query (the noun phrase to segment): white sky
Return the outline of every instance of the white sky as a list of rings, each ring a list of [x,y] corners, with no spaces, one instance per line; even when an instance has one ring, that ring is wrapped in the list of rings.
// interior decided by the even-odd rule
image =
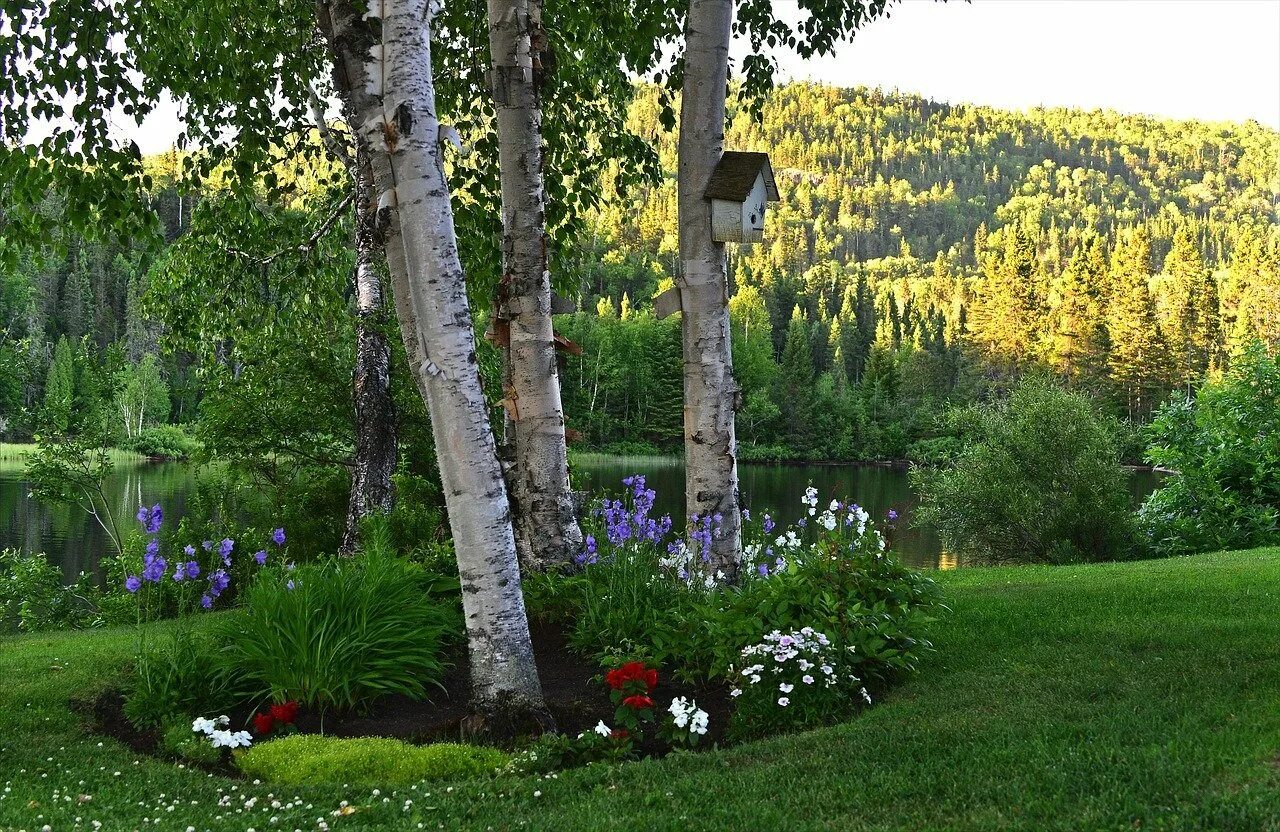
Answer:
[[[1255,120],[1280,130],[1280,0],[975,0],[971,3],[906,0],[886,18],[868,25],[852,42],[838,46],[836,55],[805,62],[794,56],[782,56],[783,76],[844,86],[867,85],[919,93],[939,101],[987,104],[1000,107],[1064,106],[1209,120]],[[175,109],[169,105],[154,112],[141,128],[121,123],[121,132],[134,138],[146,154],[169,149],[178,130]],[[795,0],[774,0],[780,14],[793,20],[798,15]]]
[[[971,3],[908,0],[892,9],[891,16],[868,25],[832,57],[803,62],[796,56],[782,62],[787,75],[845,86],[866,85],[916,92],[939,101],[987,104],[1015,109],[1041,105],[1108,109],[1181,118],[1242,121],[1250,118],[1280,129],[1280,0],[975,0]],[[794,18],[795,0],[775,0],[775,9]]]

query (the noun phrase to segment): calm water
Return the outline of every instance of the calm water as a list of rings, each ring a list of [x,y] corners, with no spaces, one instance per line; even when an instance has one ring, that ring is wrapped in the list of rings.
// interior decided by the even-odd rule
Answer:
[[[911,515],[918,502],[910,488],[906,469],[870,466],[749,464],[741,466],[741,489],[745,506],[755,511],[774,509],[780,520],[792,521],[802,515],[799,499],[806,485],[814,485],[825,502],[834,496],[851,498],[867,509],[880,522],[891,508],[901,515],[890,539],[904,560],[916,566],[949,568],[958,564],[955,556],[944,551],[936,533],[931,528],[910,528]],[[105,535],[92,517],[74,507],[41,505],[28,496],[29,484],[23,477],[23,463],[13,460],[0,460],[0,548],[18,548],[26,552],[45,552],[72,580],[81,570],[99,575],[98,562],[108,547]],[[633,473],[642,473],[657,494],[657,513],[670,513],[678,523],[683,521],[683,463],[674,457],[615,457],[588,455],[574,460],[575,484],[580,488],[621,493],[621,478]],[[118,465],[107,486],[113,509],[123,523],[130,523],[140,503],[163,503],[167,521],[176,521],[183,513],[188,492],[194,486],[194,470],[180,463]],[[1134,472],[1130,481],[1136,503],[1154,489],[1159,476],[1147,471]]]

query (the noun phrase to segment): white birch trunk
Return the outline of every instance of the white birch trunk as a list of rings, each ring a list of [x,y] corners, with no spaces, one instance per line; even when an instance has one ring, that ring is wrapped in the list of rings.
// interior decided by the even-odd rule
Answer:
[[[728,60],[734,0],[691,0],[686,25],[685,73],[680,118],[678,185],[679,241],[682,274],[677,283],[680,288],[683,332],[686,478],[686,509],[689,516],[722,516],[721,534],[713,542],[709,571],[722,571],[731,580],[736,580],[741,542],[741,529],[734,421],[738,391],[732,373],[725,246],[712,240],[711,204],[703,195],[723,148]]]
[[[492,65],[490,82],[496,111],[503,222],[503,274],[496,303],[495,329],[504,359],[504,402],[514,438],[514,465],[508,473],[518,554],[524,567],[540,569],[566,562],[581,549],[583,538],[576,519],[569,480],[565,429],[551,309],[551,290],[547,251],[541,129],[542,116],[535,74],[535,47],[543,38],[539,3],[526,0],[488,0],[489,36]]]
[[[364,14],[348,0],[318,0],[319,20],[335,59],[335,85],[350,97],[358,122],[352,128],[369,153],[378,189],[378,206],[389,232],[384,244],[413,375],[428,408],[460,574],[469,647],[474,705],[489,715],[545,718],[545,709],[531,645],[507,497],[479,377],[472,319],[458,253],[449,190],[445,180],[431,69],[429,0],[371,0]]]

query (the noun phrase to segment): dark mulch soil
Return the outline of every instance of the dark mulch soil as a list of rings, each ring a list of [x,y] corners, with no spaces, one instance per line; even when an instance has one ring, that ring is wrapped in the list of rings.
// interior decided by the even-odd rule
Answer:
[[[375,699],[363,712],[338,715],[301,712],[296,722],[300,732],[348,737],[375,736],[397,738],[416,743],[439,741],[475,741],[482,730],[469,708],[470,674],[465,645],[461,645],[451,658],[452,668],[442,682],[444,689],[431,692],[427,701],[415,701],[396,694]],[[615,707],[611,701],[601,667],[572,649],[560,625],[535,620],[530,623],[535,655],[547,705],[560,732],[573,735],[590,730],[601,720],[612,726]],[[731,708],[727,688],[720,684],[693,685],[675,680],[663,671],[653,696],[660,717],[675,696],[688,696],[709,714],[709,730],[699,746],[704,748],[723,741]],[[121,741],[138,753],[155,753],[160,740],[157,731],[138,732],[123,716],[123,694],[111,689],[92,700],[74,705],[96,731]],[[232,712],[232,727],[248,726],[251,713],[247,711]],[[647,754],[661,753],[664,749],[650,738],[640,750]]]

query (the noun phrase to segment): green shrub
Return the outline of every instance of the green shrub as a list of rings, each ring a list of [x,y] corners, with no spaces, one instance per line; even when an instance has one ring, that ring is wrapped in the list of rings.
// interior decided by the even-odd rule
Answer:
[[[161,735],[160,748],[163,753],[171,757],[208,766],[217,765],[222,759],[223,753],[221,749],[214,747],[205,735],[194,733],[190,721],[184,720],[174,721],[167,725]]]
[[[393,739],[379,738],[342,738],[299,734],[255,745],[235,755],[236,763],[246,776],[292,786],[323,784],[349,784],[354,787],[382,787],[406,785],[421,781],[470,777],[494,772],[505,765],[509,758],[502,752],[492,748],[446,743],[416,746]]]
[[[149,457],[164,457],[174,459],[187,459],[196,453],[200,446],[198,441],[179,426],[175,425],[154,425],[144,429],[130,442],[130,449]]]
[[[126,695],[124,713],[129,722],[139,728],[157,727],[193,715],[227,710],[236,700],[217,642],[206,628],[174,624],[165,632],[150,633],[142,640]]]
[[[64,585],[62,571],[40,554],[27,556],[16,550],[0,549],[0,631],[17,630],[32,632],[45,630],[86,627],[98,623],[98,605],[101,595],[88,575],[81,573],[76,582],[69,586]]]
[[[277,701],[293,700],[315,709],[349,709],[379,695],[396,693],[419,699],[443,676],[442,653],[447,633],[460,631],[456,607],[457,583],[432,578],[419,568],[375,547],[357,557],[326,559],[292,569],[285,566],[265,568],[241,596],[242,606],[225,619],[219,631],[229,670],[247,697]]]
[[[1174,401],[1159,411],[1150,428],[1151,445],[1146,456],[1151,463],[1175,471],[1148,499],[1139,512],[1141,525],[1156,551],[1166,554],[1255,547],[1280,543],[1280,355],[1270,356],[1256,343],[1237,358],[1225,379],[1202,387],[1194,402]]]
[[[923,500],[915,521],[938,528],[947,548],[969,558],[990,562],[1056,563],[1130,558],[1140,553],[1124,470],[1121,466],[1113,422],[1098,415],[1087,397],[1032,378],[1021,383],[1004,402],[967,408],[955,418],[970,442],[953,464],[939,468],[913,468],[912,479]]]

